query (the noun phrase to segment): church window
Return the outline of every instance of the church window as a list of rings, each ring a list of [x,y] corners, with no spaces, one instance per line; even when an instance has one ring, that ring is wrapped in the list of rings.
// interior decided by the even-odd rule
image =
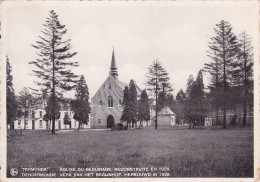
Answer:
[[[99,103],[100,106],[102,106],[102,100],[100,100]]]
[[[109,96],[108,99],[108,107],[113,107],[113,100],[111,96]]]
[[[42,111],[39,112],[40,116],[41,118],[42,116]]]
[[[20,127],[21,123],[21,120],[18,120],[18,124]]]
[[[42,120],[40,120],[40,127],[42,128],[43,127],[42,122]]]
[[[109,83],[109,89],[111,89],[111,83]]]
[[[120,98],[118,101],[119,106],[120,105],[122,105],[122,102]]]

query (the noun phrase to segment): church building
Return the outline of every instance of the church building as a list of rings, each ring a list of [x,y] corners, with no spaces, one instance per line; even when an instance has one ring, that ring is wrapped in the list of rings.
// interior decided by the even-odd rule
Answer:
[[[115,124],[120,123],[120,119],[123,111],[123,109],[122,105],[124,92],[122,91],[126,88],[125,87],[130,85],[127,83],[121,82],[118,78],[118,74],[115,57],[114,51],[113,49],[111,64],[110,68],[109,75],[107,78],[93,97],[92,96],[91,103],[92,103],[91,110],[91,118],[90,122],[91,128],[112,128]],[[140,95],[142,91],[136,84],[137,94]]]

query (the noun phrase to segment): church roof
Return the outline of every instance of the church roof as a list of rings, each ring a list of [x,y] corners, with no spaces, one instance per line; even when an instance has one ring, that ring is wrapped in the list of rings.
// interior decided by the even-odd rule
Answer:
[[[176,115],[174,112],[173,113],[169,107],[165,107],[157,114],[160,115]]]
[[[128,87],[130,86],[126,83],[118,80],[117,83],[119,84],[122,89],[124,89],[127,85]],[[141,95],[142,91],[138,85],[136,84],[135,84],[137,92],[137,95]]]

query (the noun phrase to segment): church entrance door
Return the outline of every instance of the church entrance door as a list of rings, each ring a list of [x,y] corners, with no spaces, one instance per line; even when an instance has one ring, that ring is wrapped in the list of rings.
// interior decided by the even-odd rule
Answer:
[[[114,122],[114,117],[111,115],[109,115],[107,119],[107,128],[111,128],[115,125]]]

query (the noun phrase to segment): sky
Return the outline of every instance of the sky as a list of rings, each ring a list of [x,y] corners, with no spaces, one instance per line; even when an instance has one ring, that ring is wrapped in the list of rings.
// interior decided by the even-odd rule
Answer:
[[[216,24],[223,20],[229,21],[233,28],[233,32],[237,35],[245,30],[256,42],[257,24],[257,8],[253,8],[254,4],[225,4],[224,2],[217,4],[206,3],[202,6],[197,3],[180,5],[174,2],[170,3],[157,2],[152,5],[148,2],[138,3],[101,3],[79,2],[69,6],[65,3],[52,4],[50,3],[44,4],[39,3],[30,3],[22,4],[11,3],[5,6],[5,19],[6,25],[4,33],[7,41],[6,47],[6,51],[13,69],[13,81],[16,94],[24,87],[35,87],[33,83],[34,78],[30,74],[35,66],[27,64],[37,58],[35,50],[31,45],[35,43],[39,38],[43,29],[42,25],[45,21],[49,11],[53,10],[58,14],[61,24],[65,24],[68,31],[66,37],[71,39],[72,50],[79,53],[70,60],[79,62],[80,67],[73,70],[76,74],[84,75],[89,88],[90,97],[92,97],[108,76],[111,62],[113,47],[114,46],[115,55],[119,76],[119,80],[129,83],[130,79],[135,80],[138,86],[142,89],[146,87],[145,85],[147,69],[156,58],[168,72],[170,76],[170,81],[174,89],[173,94],[175,95],[181,89],[185,90],[188,77],[191,74],[195,77],[204,64],[211,59],[207,57],[208,45],[211,37],[215,36],[214,29]],[[204,82],[206,86],[208,82],[208,76],[204,74]],[[71,92],[64,97],[73,97],[73,93]]]

